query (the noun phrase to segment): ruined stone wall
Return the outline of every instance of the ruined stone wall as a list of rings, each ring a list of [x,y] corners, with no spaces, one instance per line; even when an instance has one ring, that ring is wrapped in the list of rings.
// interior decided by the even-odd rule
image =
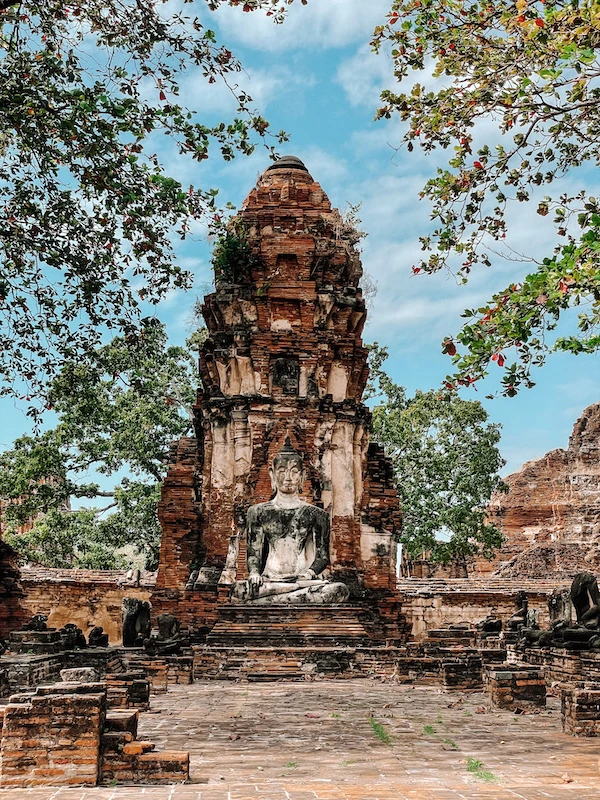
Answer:
[[[518,592],[523,590],[527,593],[530,609],[538,612],[540,628],[549,627],[548,600],[554,588],[568,588],[569,581],[550,582],[514,579],[446,580],[409,579],[400,581],[399,586],[402,599],[402,610],[412,635],[417,641],[425,637],[427,631],[458,624],[473,625],[492,614],[506,621],[515,611],[515,600]]]
[[[594,404],[585,410],[575,425],[566,450],[561,449],[553,450],[538,460],[525,464],[521,470],[505,479],[510,489],[508,494],[497,494],[490,503],[490,520],[501,528],[506,540],[493,565],[505,577],[540,578],[550,575],[567,578],[583,570],[600,572],[600,404]],[[476,563],[475,572],[486,572],[490,570],[488,562]]]
[[[67,623],[76,623],[87,636],[94,626],[101,625],[108,634],[110,644],[120,644],[122,634],[122,618],[121,605],[123,597],[134,597],[148,601],[154,585],[154,573],[142,573],[141,586],[133,586],[127,582],[126,573],[122,571],[75,570],[25,567],[22,571],[22,582],[25,593],[23,604],[26,610],[25,619],[39,612],[47,614],[49,627],[61,628]]]
[[[101,734],[106,711],[106,692],[85,694],[62,694],[58,696],[47,694],[25,697],[14,696],[4,710],[4,722],[2,731],[0,781],[1,787],[72,786],[96,786],[100,772],[100,750]]]

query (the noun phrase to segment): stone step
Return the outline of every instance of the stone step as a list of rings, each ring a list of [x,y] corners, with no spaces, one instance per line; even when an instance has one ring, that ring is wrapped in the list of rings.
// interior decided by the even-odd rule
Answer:
[[[135,709],[129,710],[109,711],[106,716],[105,723],[105,731],[128,731],[133,734],[134,739],[137,735],[139,712]]]
[[[265,606],[238,604],[219,608],[219,619],[207,637],[207,644],[216,645],[267,646],[295,646],[310,645],[314,646],[371,644],[372,640],[363,622],[367,615],[362,608],[349,606],[328,607],[306,606]]]
[[[282,671],[260,672],[249,672],[246,677],[249,682],[272,682],[280,680],[293,681],[303,681],[307,679],[305,673],[299,672],[291,672],[283,670]]]

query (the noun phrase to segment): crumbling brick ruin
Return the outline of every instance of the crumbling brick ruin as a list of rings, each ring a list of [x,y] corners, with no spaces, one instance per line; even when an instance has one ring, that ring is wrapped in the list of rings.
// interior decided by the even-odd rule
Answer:
[[[189,753],[155,751],[152,741],[138,739],[138,716],[152,707],[152,696],[205,680],[300,681],[370,678],[396,684],[431,685],[450,695],[485,692],[490,713],[540,711],[551,693],[562,700],[562,731],[577,736],[597,736],[600,730],[600,591],[594,574],[600,529],[600,404],[587,409],[576,425],[567,450],[555,450],[508,479],[510,492],[494,499],[490,512],[508,539],[492,567],[462,563],[435,575],[424,560],[410,576],[396,577],[396,540],[402,520],[390,462],[369,437],[371,417],[362,399],[368,375],[362,332],[366,317],[356,236],[299,160],[288,156],[266,170],[219,242],[215,254],[216,290],[203,301],[208,337],[200,351],[201,390],[194,408],[195,436],[174,442],[158,511],[163,533],[158,574],[17,568],[14,552],[0,544],[0,634],[8,649],[0,658],[0,787],[68,786],[126,783],[179,783],[189,778]],[[282,449],[289,453],[283,471],[296,469],[294,497],[311,519],[331,520],[330,558],[323,568],[289,573],[282,578],[341,587],[340,599],[285,604],[275,592],[264,605],[234,591],[248,575],[246,552],[267,547],[246,534],[248,509],[270,501],[273,489],[269,467]],[[274,513],[266,523],[280,524]]]
[[[506,541],[494,560],[494,566],[498,575],[520,579],[553,577],[557,579],[569,578],[581,570],[599,571],[600,565],[600,403],[587,407],[575,424],[567,449],[555,449],[538,460],[526,463],[521,470],[505,479],[509,489],[508,493],[495,495],[490,505],[490,519],[501,528]]]
[[[354,230],[331,205],[325,193],[299,160],[288,156],[265,171],[243,205],[222,245],[222,257],[216,256],[216,291],[204,298],[203,312],[209,335],[199,354],[203,387],[194,410],[197,439],[182,439],[174,446],[159,511],[163,534],[158,575],[152,601],[154,612],[170,611],[201,636],[210,630],[217,617],[217,606],[226,602],[233,582],[245,576],[245,518],[249,505],[269,500],[272,490],[267,468],[287,437],[304,456],[307,469],[303,493],[310,503],[320,506],[331,514],[331,569],[335,580],[342,580],[350,587],[353,600],[368,602],[388,618],[387,636],[401,636],[399,609],[394,603],[396,536],[402,519],[390,467],[380,447],[369,442],[370,413],[361,400],[368,376],[367,351],[361,339],[367,313],[360,286],[362,272]]]
[[[0,537],[0,641],[7,637],[10,631],[21,626],[26,620],[28,615],[23,602],[25,594],[21,582],[21,576],[18,566],[18,556]]]

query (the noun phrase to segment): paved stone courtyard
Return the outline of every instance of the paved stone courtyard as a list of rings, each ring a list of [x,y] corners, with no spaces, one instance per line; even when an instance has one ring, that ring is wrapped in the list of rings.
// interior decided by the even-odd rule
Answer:
[[[168,694],[152,698],[152,711],[141,717],[140,738],[151,738],[160,749],[190,750],[192,784],[166,787],[111,787],[91,789],[24,789],[0,791],[0,796],[9,800],[137,800],[329,800],[547,800],[600,800],[599,739],[574,739],[561,733],[558,700],[552,699],[545,713],[517,715],[506,711],[490,711],[484,694],[443,694],[438,687],[415,687],[365,680],[250,684],[213,682],[171,688]]]

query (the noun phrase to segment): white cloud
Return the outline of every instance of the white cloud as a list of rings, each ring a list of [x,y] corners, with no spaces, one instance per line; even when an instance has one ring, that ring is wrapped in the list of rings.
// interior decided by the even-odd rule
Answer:
[[[291,50],[307,48],[316,49],[343,47],[356,41],[368,41],[374,27],[385,19],[385,15],[389,10],[389,0],[310,0],[309,6],[303,7],[298,1],[290,7],[288,17],[282,25],[277,25],[269,18],[257,13],[240,14],[240,9],[223,5],[216,13],[222,35],[227,37],[227,41],[237,41],[256,50],[274,51]]]
[[[374,54],[367,44],[361,46],[353,56],[340,64],[337,73],[337,81],[344,90],[349,101],[353,106],[364,105],[375,108],[378,103],[379,95],[384,88],[390,88],[394,86],[393,64],[390,57],[385,54]]]

